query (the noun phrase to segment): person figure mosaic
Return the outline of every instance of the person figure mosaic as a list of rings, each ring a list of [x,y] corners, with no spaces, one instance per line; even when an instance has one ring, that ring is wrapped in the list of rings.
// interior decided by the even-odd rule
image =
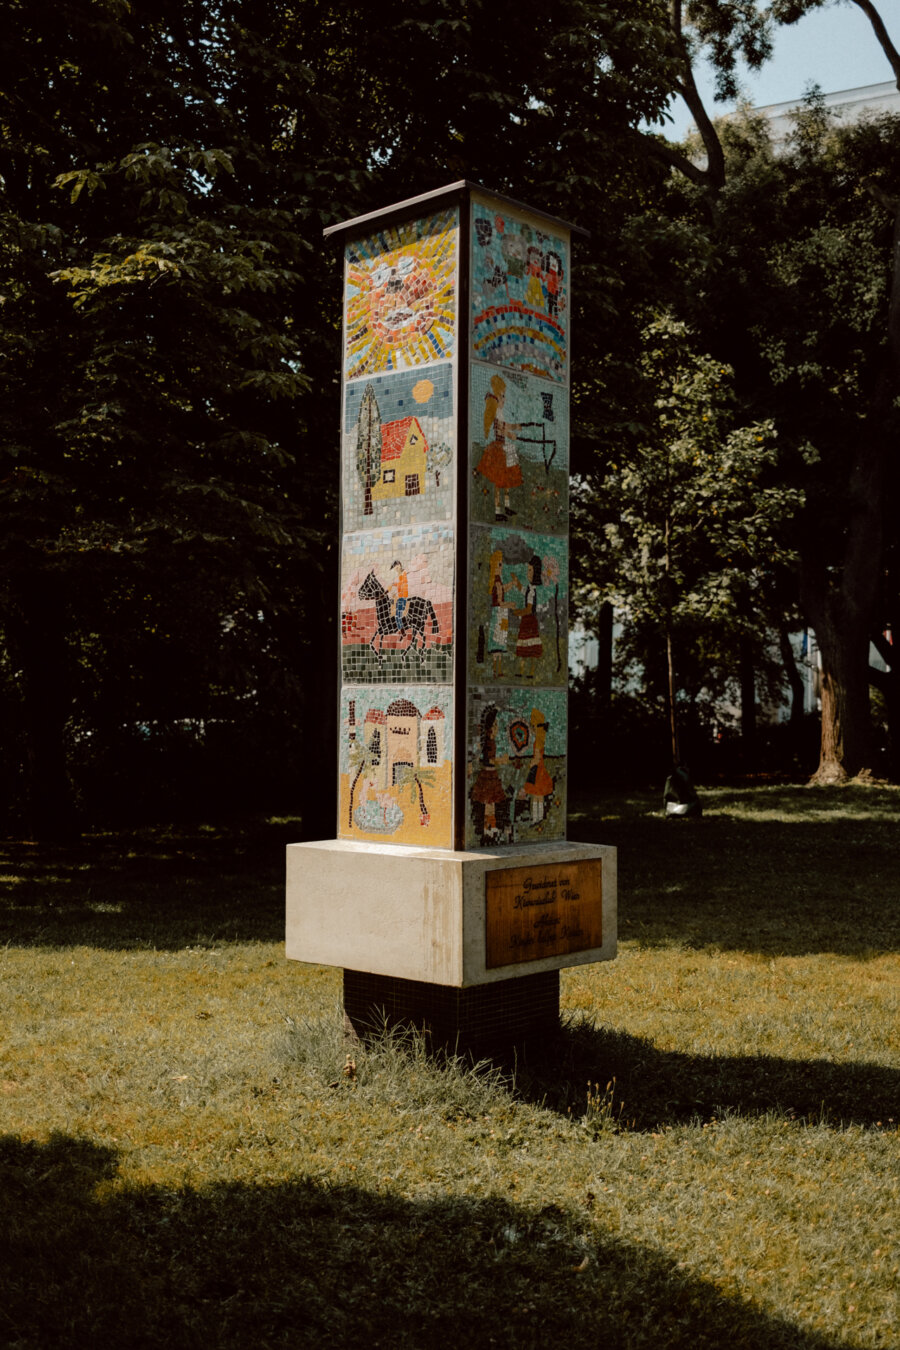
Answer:
[[[503,674],[503,656],[507,649],[509,630],[509,615],[512,608],[506,596],[506,587],[502,577],[503,561],[502,550],[496,549],[491,555],[489,562],[490,622],[489,627],[488,648],[491,656],[493,677],[500,678]],[[521,584],[514,575],[510,584],[521,590]]]
[[[407,606],[409,593],[408,577],[401,560],[396,560],[392,563],[391,570],[398,569],[397,579],[392,583],[391,590],[396,597],[395,615],[398,628],[402,628],[402,617]]]
[[[523,608],[517,611],[520,619],[516,642],[516,656],[519,661],[519,675],[531,679],[535,678],[536,665],[543,653],[543,648],[537,616],[537,589],[542,583],[542,562],[539,556],[533,554],[527,565],[527,582],[523,595]],[[526,671],[526,663],[530,663],[530,670]]]
[[[554,787],[554,781],[544,763],[546,740],[549,724],[541,711],[534,707],[530,719],[533,736],[533,752],[526,780],[518,794],[518,801],[530,800],[531,820],[533,825],[538,825],[544,820],[547,800],[552,794]]]
[[[496,764],[497,751],[496,746],[498,711],[497,706],[489,705],[484,712],[481,729],[481,753],[482,765],[470,793],[476,829],[483,845],[500,842],[503,832],[508,836],[509,828],[508,800]]]
[[[517,514],[510,506],[510,489],[521,486],[523,477],[518,455],[516,436],[523,424],[504,421],[502,415],[506,394],[506,383],[500,375],[493,375],[490,382],[490,390],[486,393],[483,420],[484,434],[487,444],[475,470],[493,484],[494,492],[495,520],[502,521]]]

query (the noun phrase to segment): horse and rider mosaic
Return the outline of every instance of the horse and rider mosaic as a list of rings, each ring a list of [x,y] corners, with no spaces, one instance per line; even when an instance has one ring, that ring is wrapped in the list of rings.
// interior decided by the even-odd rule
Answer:
[[[372,530],[343,537],[341,601],[341,644],[344,683],[448,683],[452,681],[454,531],[448,524],[395,530]]]

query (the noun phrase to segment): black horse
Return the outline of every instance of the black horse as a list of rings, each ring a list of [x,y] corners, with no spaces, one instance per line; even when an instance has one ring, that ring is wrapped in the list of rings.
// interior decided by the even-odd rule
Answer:
[[[410,597],[399,620],[395,617],[394,602],[377,578],[373,569],[366,577],[360,586],[358,594],[361,599],[375,601],[376,613],[376,631],[368,645],[380,663],[384,660],[382,653],[385,635],[411,633],[410,639],[403,651],[403,661],[407,660],[410,650],[415,647],[418,655],[426,649],[425,623],[429,620],[432,626],[432,635],[436,637],[440,631],[438,620],[431,601],[421,596]]]

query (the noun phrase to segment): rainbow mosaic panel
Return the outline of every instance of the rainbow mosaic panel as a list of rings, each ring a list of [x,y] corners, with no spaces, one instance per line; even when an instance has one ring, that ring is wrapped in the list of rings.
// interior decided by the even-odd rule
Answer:
[[[339,838],[445,848],[453,846],[453,675],[455,540],[456,428],[454,390],[457,325],[459,211],[455,205],[351,241],[345,252],[344,357],[341,439],[342,552],[341,557],[341,696],[339,746]]]

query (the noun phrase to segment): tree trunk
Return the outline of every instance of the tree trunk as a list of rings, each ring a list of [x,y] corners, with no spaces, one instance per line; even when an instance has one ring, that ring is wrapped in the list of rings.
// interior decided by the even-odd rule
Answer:
[[[680,768],[681,760],[675,697],[674,657],[671,627],[667,625],[666,636],[667,670],[667,697],[669,717],[669,727],[673,768]]]
[[[875,630],[879,591],[884,567],[884,488],[886,466],[893,447],[890,432],[890,406],[896,384],[892,369],[887,365],[879,380],[870,415],[861,426],[848,483],[841,564],[835,566],[834,555],[820,553],[821,538],[813,536],[802,554],[801,587],[804,606],[816,635],[822,661],[822,708],[820,762],[811,782],[825,784],[840,783],[875,765],[869,701],[869,645],[871,632]]]
[[[787,629],[783,625],[779,629],[779,646],[785,674],[791,693],[789,724],[793,738],[795,739],[804,717],[804,702],[805,686],[799,671]]]
[[[845,782],[873,764],[873,750],[869,701],[869,626],[857,616],[848,616],[841,596],[826,596],[818,612],[811,606],[810,613],[822,659],[820,763],[810,783],[829,785]]]
[[[613,664],[613,635],[614,615],[613,606],[608,602],[604,602],[600,608],[597,624],[598,660],[595,678],[596,699],[598,716],[603,720],[607,717],[611,708]]]
[[[26,827],[34,839],[64,841],[78,837],[77,813],[67,763],[65,733],[73,702],[69,680],[70,665],[64,604],[58,579],[36,571],[12,583],[13,602],[4,622],[12,660],[19,679],[26,747]]]
[[[740,700],[741,748],[744,772],[752,772],[756,766],[756,735],[757,731],[755,673],[752,643],[748,636],[743,636],[740,645]]]
[[[887,722],[887,773],[893,781],[900,777],[900,711],[900,671],[893,645],[884,634],[875,634],[872,638],[873,643],[889,669],[883,670],[870,665],[869,674],[870,684],[881,690],[884,697]]]

